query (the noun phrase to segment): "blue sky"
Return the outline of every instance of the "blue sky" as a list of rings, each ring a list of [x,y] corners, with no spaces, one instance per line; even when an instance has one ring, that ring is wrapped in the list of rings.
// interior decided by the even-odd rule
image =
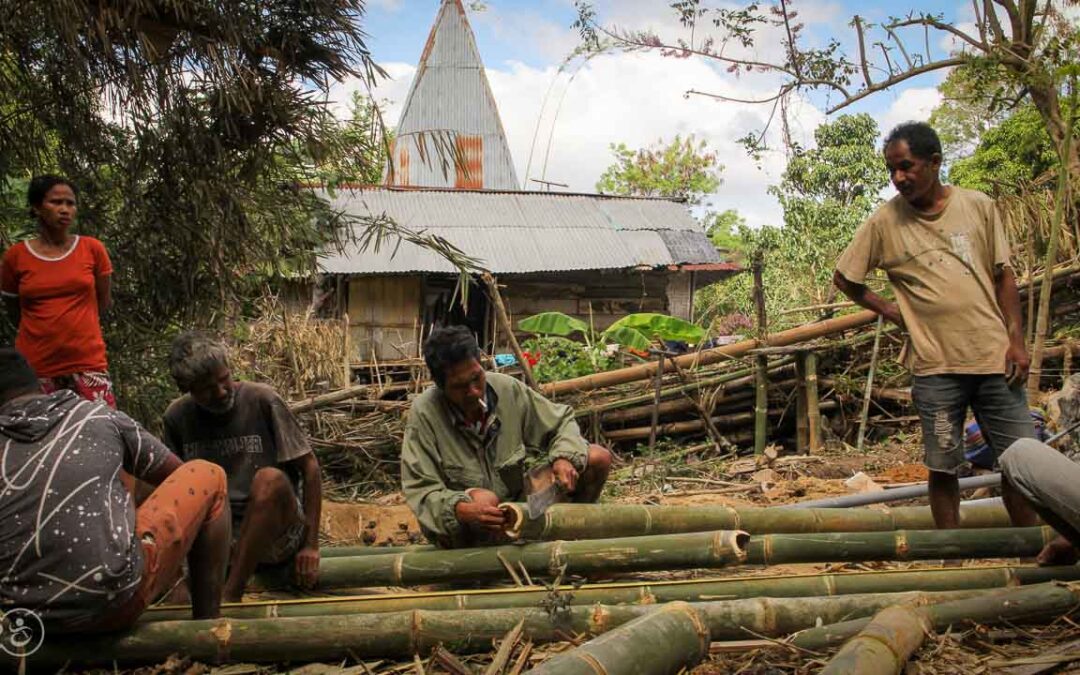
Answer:
[[[718,151],[725,166],[724,184],[712,200],[712,209],[738,208],[753,225],[779,224],[780,207],[766,191],[769,184],[777,182],[786,160],[779,152],[759,163],[750,160],[734,140],[761,125],[769,114],[766,107],[722,103],[683,95],[689,87],[737,95],[769,91],[761,78],[732,76],[713,64],[642,55],[612,54],[585,64],[573,79],[556,71],[565,56],[577,43],[572,0],[485,0],[485,10],[468,12],[511,146],[520,179],[539,176],[568,183],[573,190],[590,191],[611,157],[608,144],[621,141],[634,148],[679,134],[693,133]],[[375,95],[390,102],[386,115],[388,124],[395,125],[416,64],[441,0],[369,0],[365,27],[375,59],[392,73],[394,79],[381,85]],[[831,2],[827,0],[797,0],[810,42],[834,35],[848,42],[855,34],[847,25],[856,12],[869,21],[881,21],[898,10],[894,2]],[[935,88],[942,75],[928,75],[892,91],[872,96],[848,111],[871,113],[884,128],[909,118],[924,119],[938,100]],[[596,0],[600,21],[628,28],[648,28],[666,35],[679,29],[668,0]],[[800,140],[809,141],[815,126],[825,119],[823,96],[811,96],[791,107],[792,133]],[[902,5],[903,10],[942,13],[948,22],[970,22],[969,5],[916,0]],[[939,37],[933,37],[932,51],[949,46]]]

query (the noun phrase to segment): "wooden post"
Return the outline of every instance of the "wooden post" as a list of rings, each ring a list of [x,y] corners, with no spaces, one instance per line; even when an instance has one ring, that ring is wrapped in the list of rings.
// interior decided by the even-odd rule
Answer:
[[[488,289],[490,297],[495,306],[496,314],[501,330],[507,334],[508,341],[522,369],[526,383],[532,390],[541,391],[536,382],[530,366],[526,359],[513,331],[513,328],[494,277],[488,272],[483,272],[482,278]]]
[[[810,454],[818,454],[821,450],[822,443],[821,430],[821,421],[817,372],[817,354],[813,351],[806,351],[805,356],[805,384],[807,411],[808,433],[808,449]]]
[[[651,427],[649,439],[649,447],[650,453],[654,450],[655,446],[659,416],[659,411],[661,398],[664,369],[665,351],[657,352],[659,360],[655,379],[654,396],[654,404],[652,414]]]
[[[767,443],[767,424],[768,420],[767,381],[768,359],[764,354],[758,354],[755,358],[755,385],[756,389],[755,404],[755,429],[754,444],[755,454],[763,454]],[[753,298],[755,305],[757,317],[757,337],[761,346],[767,346],[767,320],[762,271],[763,265],[763,257],[760,251],[753,256],[752,264],[753,286]]]

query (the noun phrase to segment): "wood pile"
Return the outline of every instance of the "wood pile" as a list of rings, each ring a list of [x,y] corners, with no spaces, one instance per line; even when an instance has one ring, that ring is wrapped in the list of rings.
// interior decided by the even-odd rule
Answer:
[[[662,373],[659,358],[637,366],[541,385],[541,390],[551,398],[571,405],[584,434],[591,440],[626,451],[667,438],[683,442],[705,439],[720,453],[745,452],[773,443],[801,452],[814,452],[829,442],[855,443],[860,425],[888,431],[915,421],[907,375],[895,361],[903,341],[900,331],[885,325],[878,336],[873,314],[857,312],[816,321],[779,333],[665,359]],[[335,486],[334,497],[354,499],[368,497],[397,489],[399,452],[409,400],[429,385],[422,370],[413,370],[407,382],[368,372],[370,384],[356,385],[293,401],[291,405],[306,426],[327,473]],[[1080,309],[1080,265],[1055,269],[1053,301],[1059,328],[1055,341],[1047,346],[1042,374],[1044,386],[1055,386],[1071,374],[1073,357],[1080,354],[1080,336],[1068,330]],[[325,341],[322,333],[294,320],[291,334],[312,334]],[[1026,282],[1020,283],[1025,309],[1035,306]],[[867,375],[873,371],[874,377],[867,401]],[[764,429],[764,439],[755,429],[760,424]],[[881,342],[876,356],[873,348],[875,341]]]

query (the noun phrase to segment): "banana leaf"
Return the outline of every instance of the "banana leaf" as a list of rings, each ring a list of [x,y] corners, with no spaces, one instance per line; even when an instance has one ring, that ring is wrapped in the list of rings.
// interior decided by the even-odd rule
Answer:
[[[621,346],[643,351],[647,351],[652,345],[651,340],[644,334],[637,330],[630,328],[612,326],[602,334],[603,341],[611,343],[616,343]]]
[[[525,332],[543,335],[569,336],[577,332],[589,335],[589,327],[585,322],[560,312],[545,312],[522,319],[518,324],[518,329]]]
[[[617,329],[631,329],[639,332],[647,339],[657,338],[668,341],[678,341],[695,344],[701,341],[705,335],[705,330],[699,326],[678,318],[654,313],[638,313],[628,315],[617,321],[605,331],[605,335]]]

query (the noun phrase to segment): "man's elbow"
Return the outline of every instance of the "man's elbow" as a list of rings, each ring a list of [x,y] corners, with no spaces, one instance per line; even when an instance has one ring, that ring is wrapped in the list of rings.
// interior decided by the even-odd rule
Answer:
[[[833,273],[833,283],[837,289],[846,295],[851,296],[853,291],[853,284],[837,270]]]

